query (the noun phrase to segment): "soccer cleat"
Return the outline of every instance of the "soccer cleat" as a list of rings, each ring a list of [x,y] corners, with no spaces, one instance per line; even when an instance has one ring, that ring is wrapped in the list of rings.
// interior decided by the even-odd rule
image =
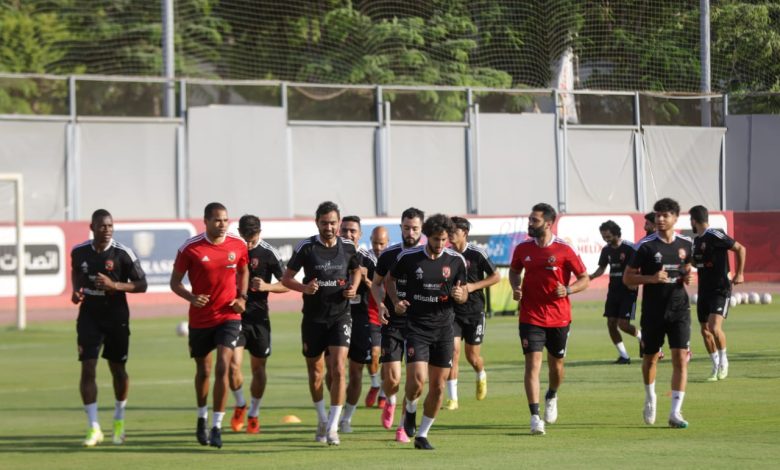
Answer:
[[[352,433],[351,421],[347,420],[341,420],[339,424],[339,431],[343,433]]]
[[[457,410],[459,407],[458,401],[456,400],[451,399],[447,399],[444,403],[442,407],[443,409],[450,410]]]
[[[420,436],[414,438],[414,445],[415,449],[428,450],[434,450],[434,448],[427,439],[426,437],[418,437]]]
[[[249,434],[256,434],[260,433],[259,417],[248,417],[247,422],[247,428],[246,432]]]
[[[655,396],[651,399],[646,399],[643,412],[644,422],[648,425],[653,425],[656,420],[656,398]]]
[[[244,422],[247,410],[247,406],[245,405],[242,407],[235,406],[233,415],[231,419],[231,429],[235,432],[241,432],[244,427]]]
[[[112,440],[114,445],[120,445],[124,443],[126,438],[125,430],[125,426],[124,419],[119,420],[114,420],[113,431],[113,438]]]
[[[545,435],[545,424],[543,420],[537,415],[532,415],[530,422],[530,431],[532,435]]]
[[[384,407],[381,414],[381,423],[385,429],[391,429],[394,419],[394,415],[396,407],[396,404],[391,404],[387,402]]]
[[[340,445],[340,441],[338,432],[334,431],[332,431],[327,433],[327,444],[332,446],[336,446]]]
[[[675,415],[670,415],[668,422],[670,428],[683,429],[687,428],[689,424],[682,416],[680,413]]]
[[[222,448],[221,429],[215,426],[211,430],[209,440],[209,445],[213,447]]]
[[[553,397],[555,398],[545,399],[544,421],[549,424],[552,424],[556,422],[558,418],[557,401],[557,397]]]
[[[481,379],[477,379],[476,384],[476,399],[479,401],[485,399],[487,394],[487,381],[486,375]]]
[[[198,418],[197,420],[196,435],[197,439],[200,444],[204,446],[209,444],[209,438],[207,433],[206,422],[206,418]]]
[[[369,408],[374,406],[375,403],[379,392],[379,387],[371,387],[368,392],[365,398],[365,406]]]
[[[705,379],[706,382],[716,382],[718,379],[719,366],[713,366],[712,370],[711,375],[706,378]]]
[[[411,441],[410,440],[405,431],[403,426],[399,426],[396,430],[395,439],[396,442],[403,443],[408,443]]]
[[[631,364],[631,359],[620,356],[612,363],[615,364]]]
[[[104,436],[100,428],[90,427],[85,438],[83,442],[83,447],[93,447],[103,442]]]
[[[379,396],[377,402],[377,407],[383,410],[388,402],[386,398],[387,397]]]
[[[327,443],[327,422],[322,421],[318,424],[317,431],[315,437],[315,441],[321,443]]]
[[[728,363],[724,364],[721,364],[718,369],[717,374],[717,379],[719,380],[723,380],[727,378],[728,376]]]
[[[412,413],[411,414],[407,409],[404,414],[403,425],[404,429],[406,433],[409,438],[414,437],[416,433],[416,412]]]

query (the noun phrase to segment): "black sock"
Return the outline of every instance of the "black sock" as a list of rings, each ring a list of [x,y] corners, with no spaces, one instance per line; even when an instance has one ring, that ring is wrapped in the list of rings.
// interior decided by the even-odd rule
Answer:
[[[529,408],[531,415],[539,415],[539,403],[532,403],[534,404],[529,404]]]
[[[545,396],[545,399],[548,400],[556,397],[557,391],[552,389],[548,389]]]

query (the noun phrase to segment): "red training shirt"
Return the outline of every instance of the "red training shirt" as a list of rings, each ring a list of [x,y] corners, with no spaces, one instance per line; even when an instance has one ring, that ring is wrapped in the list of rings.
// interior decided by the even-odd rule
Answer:
[[[228,233],[221,244],[213,244],[206,236],[204,232],[185,242],[179,250],[173,268],[178,272],[187,273],[192,287],[192,294],[197,295],[206,294],[211,296],[208,303],[200,309],[190,304],[189,313],[189,326],[193,328],[210,328],[231,320],[241,320],[241,315],[234,312],[230,304],[238,295],[237,280],[237,269],[248,264],[248,251],[245,241],[236,235]]]
[[[525,270],[522,286],[522,297],[520,303],[520,322],[548,328],[566,327],[571,321],[571,305],[568,296],[558,298],[556,292],[558,283],[568,286],[572,274],[579,275],[586,272],[586,268],[579,256],[572,247],[559,238],[555,237],[547,247],[539,246],[534,238],[527,239],[516,246],[512,257],[511,268],[517,271]]]

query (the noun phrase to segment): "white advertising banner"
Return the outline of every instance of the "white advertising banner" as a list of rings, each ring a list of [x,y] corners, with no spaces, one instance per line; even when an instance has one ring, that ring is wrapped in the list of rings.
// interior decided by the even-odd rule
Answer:
[[[24,264],[25,268],[24,291],[26,296],[54,296],[62,294],[66,286],[65,236],[63,230],[56,226],[28,226],[23,228],[25,255]],[[18,261],[16,255],[16,236],[14,227],[0,227],[0,297],[14,297],[16,293],[16,273]]]

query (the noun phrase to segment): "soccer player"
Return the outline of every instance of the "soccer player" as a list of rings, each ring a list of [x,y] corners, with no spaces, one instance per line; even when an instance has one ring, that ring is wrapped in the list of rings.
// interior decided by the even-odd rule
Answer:
[[[129,387],[129,380],[126,368],[129,346],[129,309],[125,293],[144,293],[148,287],[145,275],[135,254],[128,248],[113,239],[113,220],[111,214],[103,209],[98,209],[92,215],[90,227],[94,238],[73,247],[71,254],[72,303],[79,305],[77,324],[77,339],[79,358],[81,363],[80,392],[88,422],[88,430],[83,445],[90,448],[102,442],[104,438],[98,419],[96,371],[99,353],[103,346],[102,357],[107,360],[112,377],[115,400],[113,443],[119,445],[125,442],[125,411]]]
[[[352,330],[348,353],[349,363],[349,378],[346,393],[346,402],[343,416],[340,421],[339,428],[341,432],[348,433],[352,432],[351,421],[355,411],[360,397],[362,385],[362,376],[364,365],[370,366],[372,359],[373,342],[371,325],[369,317],[369,302],[371,281],[376,265],[376,260],[372,251],[362,248],[358,248],[361,261],[361,277],[360,284],[357,290],[357,295],[350,300],[352,323]],[[352,242],[357,247],[362,234],[361,222],[359,216],[344,216],[341,221],[340,232],[341,237]]]
[[[372,342],[371,355],[371,362],[368,367],[371,381],[371,386],[366,396],[365,401],[366,407],[372,407],[376,401],[379,408],[383,410],[386,400],[382,387],[379,372],[379,361],[381,353],[381,320],[379,314],[379,309],[373,295],[369,295],[368,304],[369,319],[370,325]],[[377,259],[389,243],[389,235],[386,228],[382,226],[377,226],[372,231],[370,239],[374,258]]]
[[[557,394],[564,377],[564,363],[571,320],[571,305],[569,296],[584,290],[589,286],[589,279],[585,266],[574,249],[552,233],[552,227],[556,218],[556,211],[547,203],[538,203],[533,207],[529,217],[528,228],[529,238],[517,245],[513,253],[509,275],[509,280],[514,299],[520,302],[519,331],[525,362],[524,384],[531,416],[530,425],[531,435],[545,435],[545,423],[554,424],[558,419]],[[542,363],[542,351],[546,347],[549,373],[549,383],[545,398],[544,421],[539,417],[540,385],[540,374]],[[577,280],[569,286],[572,273]],[[521,282],[521,275],[524,270],[525,275]]]
[[[170,281],[172,291],[189,302],[189,341],[190,355],[196,364],[195,387],[197,406],[197,417],[196,438],[200,444],[221,448],[222,444],[221,429],[228,397],[230,363],[241,332],[241,313],[245,310],[249,278],[247,244],[239,237],[227,232],[229,221],[225,206],[217,202],[207,204],[204,210],[205,232],[189,239],[179,248]],[[213,416],[211,432],[207,434],[209,380],[212,367],[212,351],[216,348],[217,352],[214,370],[215,379],[213,389]],[[182,281],[186,273],[189,278],[192,290],[187,289]]]
[[[696,236],[694,240],[693,258],[698,274],[698,290],[697,313],[705,346],[713,364],[712,372],[707,381],[724,380],[728,375],[728,361],[726,351],[726,336],[723,330],[723,322],[727,317],[732,284],[737,285],[744,282],[744,271],[746,252],[745,247],[721,231],[709,227],[707,207],[696,205],[689,210],[692,229]],[[730,269],[728,255],[729,250],[735,252],[736,271],[732,281],[729,280]]]
[[[487,377],[484,367],[484,361],[480,353],[485,331],[485,298],[483,290],[500,281],[500,275],[486,251],[475,244],[468,242],[468,235],[471,228],[470,222],[462,217],[450,217],[454,227],[448,238],[452,248],[463,256],[467,266],[467,283],[468,301],[463,304],[455,304],[454,309],[455,313],[453,326],[454,337],[453,361],[447,382],[447,391],[449,396],[444,405],[444,409],[453,410],[458,409],[458,385],[459,360],[461,352],[461,339],[465,340],[466,358],[476,374],[476,400],[483,400],[487,393]]]
[[[690,283],[691,256],[693,245],[690,238],[675,234],[674,227],[680,212],[679,204],[674,199],[662,198],[654,204],[656,232],[637,243],[636,251],[624,273],[624,282],[628,287],[644,285],[641,317],[643,362],[642,370],[646,393],[644,409],[644,420],[646,424],[654,424],[656,417],[656,397],[655,388],[657,353],[664,342],[664,338],[668,337],[673,369],[671,384],[672,388],[671,408],[668,423],[671,428],[685,428],[689,425],[684,419],[681,412],[687,381],[687,350],[690,339],[690,307],[685,285]]]
[[[244,427],[244,421],[246,416],[247,433],[256,434],[260,432],[259,411],[267,380],[266,373],[267,358],[271,355],[271,329],[268,304],[269,293],[283,293],[289,290],[278,281],[282,278],[282,263],[280,255],[272,246],[261,239],[261,220],[253,215],[244,215],[239,220],[238,229],[240,236],[247,242],[250,280],[246,309],[242,314],[241,332],[230,365],[230,386],[236,402],[230,428],[239,433]],[[250,390],[251,398],[247,418],[247,405],[243,395],[243,376],[241,370],[244,349],[249,350],[252,375]],[[278,282],[272,283],[272,276],[276,278]]]
[[[310,392],[318,415],[318,424],[315,441],[339,446],[338,424],[346,394],[345,367],[350,341],[352,323],[349,301],[355,296],[361,280],[360,260],[355,246],[351,241],[339,238],[340,212],[336,203],[327,201],[320,204],[316,211],[315,220],[319,233],[300,242],[289,260],[281,282],[288,288],[303,294],[303,320],[301,324],[302,350],[307,365]],[[326,358],[329,376],[331,405],[329,415],[325,411],[323,378]],[[295,276],[300,269],[304,270],[303,282],[296,281]]]
[[[631,364],[630,357],[622,340],[620,329],[641,341],[641,332],[629,322],[634,319],[637,296],[637,289],[629,289],[623,282],[623,273],[625,268],[634,252],[633,244],[621,239],[621,228],[613,220],[608,220],[599,227],[602,237],[606,244],[603,248],[598,263],[598,269],[588,276],[592,280],[604,274],[608,265],[610,269],[610,277],[604,315],[607,319],[607,323],[609,335],[619,354],[615,364]]]
[[[387,277],[386,284],[387,293],[393,304],[396,313],[407,317],[406,348],[407,374],[405,390],[405,410],[403,424],[407,437],[414,437],[415,449],[434,450],[427,437],[443,400],[445,382],[452,364],[454,303],[465,303],[468,297],[466,287],[466,262],[460,254],[446,246],[449,236],[454,230],[451,220],[445,215],[437,214],[430,217],[424,222],[422,230],[427,239],[426,245],[402,251]],[[416,414],[418,400],[422,393],[426,381],[430,382],[424,404],[423,415],[418,433],[416,427]],[[396,285],[396,279],[406,279],[404,297],[399,296]]]
[[[401,363],[405,349],[406,331],[406,316],[395,313],[395,308],[390,298],[386,296],[385,288],[386,284],[385,279],[401,251],[405,249],[416,247],[421,240],[424,212],[411,206],[402,213],[400,226],[401,230],[402,242],[391,245],[383,251],[377,261],[377,267],[372,280],[372,294],[378,306],[383,323],[381,330],[381,343],[382,355],[380,359],[381,364],[382,388],[387,398],[381,414],[381,423],[386,429],[390,429],[393,424],[396,405],[396,395],[400,387],[401,375]],[[405,443],[410,441],[404,430],[403,423],[403,415],[401,415],[396,433],[395,441]],[[406,278],[395,278],[399,297],[404,297]]]

